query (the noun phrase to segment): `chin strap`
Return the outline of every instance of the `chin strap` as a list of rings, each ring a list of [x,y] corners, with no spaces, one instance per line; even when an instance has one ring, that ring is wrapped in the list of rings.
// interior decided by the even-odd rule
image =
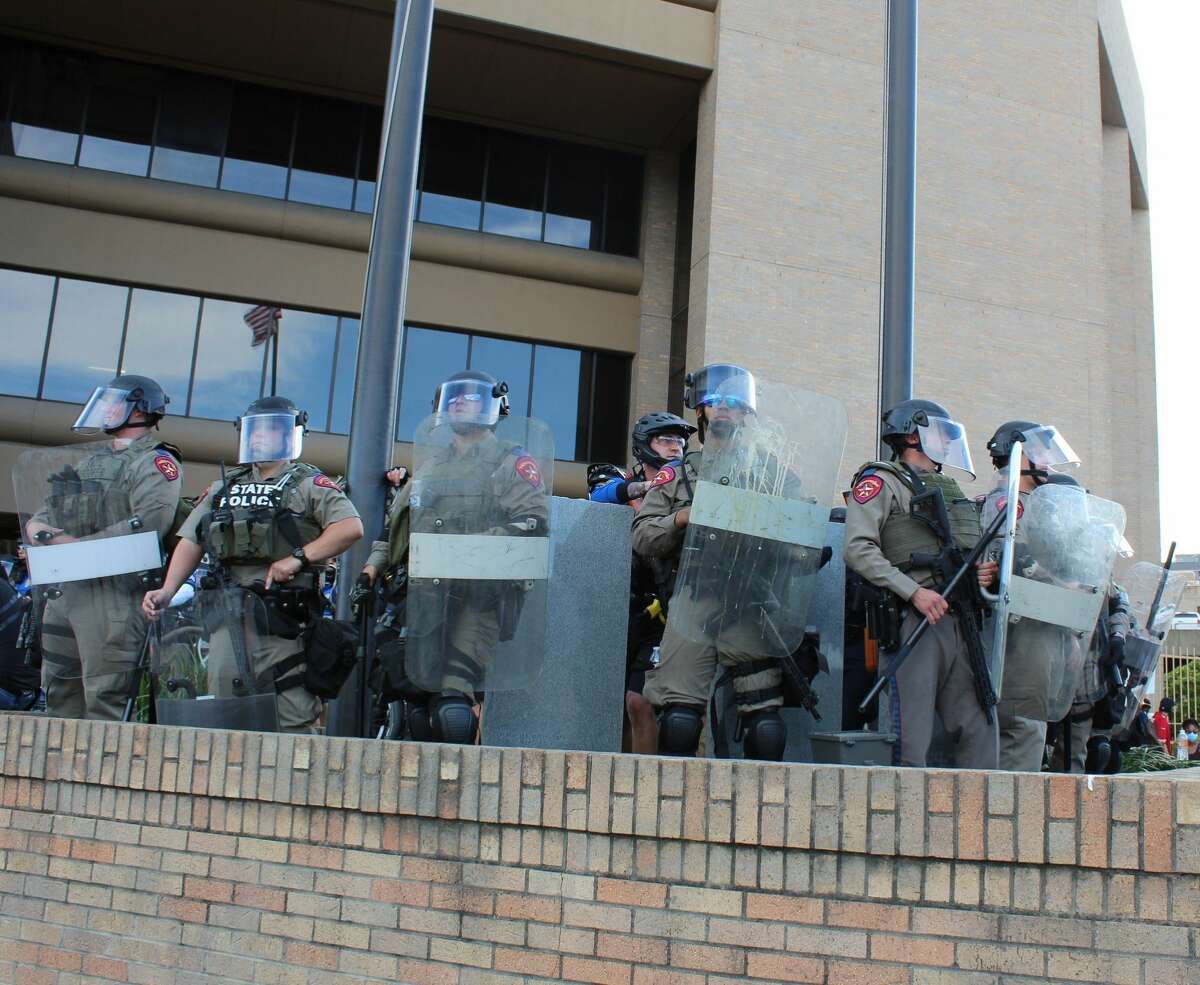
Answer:
[[[1038,469],[1022,469],[1019,475],[1032,477],[1037,485],[1042,485],[1048,483],[1049,474],[1047,471]]]

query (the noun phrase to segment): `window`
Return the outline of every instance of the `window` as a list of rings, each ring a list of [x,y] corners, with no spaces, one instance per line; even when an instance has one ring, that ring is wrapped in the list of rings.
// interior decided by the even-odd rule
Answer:
[[[241,415],[248,404],[263,393],[269,344],[252,347],[250,330],[242,317],[253,305],[247,303],[205,299],[201,318],[190,404],[187,411],[190,416],[231,420]]]
[[[182,415],[186,410],[191,364],[201,299],[193,296],[136,288],[132,291],[122,353],[121,372],[145,375],[156,380],[171,399],[169,412]]]
[[[397,433],[399,440],[411,442],[416,425],[430,413],[433,394],[436,386],[450,375],[467,367],[469,335],[406,326],[405,334]]]
[[[528,140],[519,135],[494,132],[489,142],[483,223],[483,231],[527,239],[541,239],[546,175],[546,149],[543,143]]]
[[[605,173],[604,163],[591,149],[558,143],[550,148],[547,211],[545,241],[580,248],[599,250],[602,245]]]
[[[3,327],[4,359],[0,361],[0,392],[21,396],[37,396],[52,303],[55,279],[45,275],[0,268],[0,323]]]
[[[529,390],[533,345],[529,343],[477,336],[472,339],[469,361],[469,368],[481,370],[508,384],[508,394],[511,415],[520,416],[529,416]]]
[[[54,308],[47,362],[41,395],[45,399],[82,403],[95,386],[105,383],[116,374],[119,350],[129,294],[129,287],[64,278],[60,278]]]
[[[217,187],[225,138],[229,125],[232,94],[232,86],[225,81],[171,73],[163,87],[151,172],[151,177],[209,187]]]
[[[68,164],[75,164],[82,123],[87,87],[86,69],[82,59],[64,52],[41,48],[27,47],[13,54],[14,75],[11,117],[9,125],[10,139],[14,155]]]
[[[148,174],[151,142],[153,138],[160,73],[139,66],[105,60],[95,67],[85,115],[84,135],[79,158],[80,166],[141,176]]]
[[[434,118],[425,120],[423,131],[422,186],[419,215],[420,221],[475,230],[480,229],[485,145],[481,128]]]
[[[225,155],[221,172],[220,187],[229,190],[282,199],[286,191],[294,117],[294,102],[288,94],[255,86],[239,84],[234,91]]]
[[[308,97],[298,101],[298,118],[288,196],[290,200],[348,210],[352,207],[361,113],[361,107],[340,101]]]
[[[339,330],[330,400],[329,431],[346,435],[349,431],[357,364],[357,354],[360,319],[342,316],[339,320]]]
[[[583,353],[577,350],[538,344],[535,355],[536,372],[530,414],[549,423],[554,431],[556,458],[575,459],[580,421],[579,408],[580,373]]]
[[[328,397],[337,336],[337,316],[294,309],[285,309],[279,322],[280,344],[275,392],[291,396],[298,405],[309,413],[311,430],[328,431]],[[270,392],[270,355],[268,357],[266,392]]]
[[[373,211],[379,160],[382,125],[382,111],[379,107],[364,106],[362,138],[359,155],[354,207],[356,211],[369,213]]]

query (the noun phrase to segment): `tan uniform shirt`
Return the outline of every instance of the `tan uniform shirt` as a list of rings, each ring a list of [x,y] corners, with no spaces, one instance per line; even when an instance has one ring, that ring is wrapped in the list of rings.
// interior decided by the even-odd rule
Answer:
[[[891,516],[909,514],[912,493],[899,478],[889,472],[866,469],[867,474],[861,476],[851,492],[847,505],[845,540],[843,552],[846,565],[873,585],[889,589],[906,602],[919,588],[933,585],[932,573],[915,569],[910,575],[903,572],[885,557],[881,544],[882,531]]]
[[[643,498],[641,507],[634,517],[632,531],[634,552],[641,557],[665,559],[676,556],[681,549],[687,528],[675,525],[674,515],[691,504],[694,487],[698,477],[703,452],[692,452],[683,463],[673,462],[663,467],[656,476]]]

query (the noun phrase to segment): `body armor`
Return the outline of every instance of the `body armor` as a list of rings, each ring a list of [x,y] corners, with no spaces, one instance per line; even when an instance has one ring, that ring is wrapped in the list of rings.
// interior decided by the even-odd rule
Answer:
[[[46,504],[50,524],[60,528],[72,537],[84,537],[96,534],[108,527],[130,520],[132,511],[127,487],[120,480],[133,456],[115,451],[110,454],[100,453],[87,457],[76,466],[68,465],[50,479],[51,492]]]
[[[413,533],[464,534],[483,533],[487,526],[504,524],[505,518],[498,515],[497,505],[493,500],[492,479],[509,454],[520,454],[519,448],[494,440],[482,442],[465,454],[447,451],[441,461],[434,462],[411,482],[410,502],[412,514],[409,520]],[[477,526],[481,529],[466,529]]]
[[[261,482],[248,482],[253,470],[249,467],[235,471],[214,495],[213,509],[203,522],[202,539],[209,553],[222,564],[263,562],[269,564],[303,543],[296,528],[296,516],[287,506],[287,494],[294,485],[307,476],[317,474],[317,470],[305,463],[293,463],[280,475]]]

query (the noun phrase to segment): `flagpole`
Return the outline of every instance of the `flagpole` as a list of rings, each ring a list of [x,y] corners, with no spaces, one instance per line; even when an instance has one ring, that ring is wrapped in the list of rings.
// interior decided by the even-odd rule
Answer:
[[[275,320],[275,331],[272,337],[271,374],[271,396],[277,396],[277,377],[280,327],[279,320]]]

